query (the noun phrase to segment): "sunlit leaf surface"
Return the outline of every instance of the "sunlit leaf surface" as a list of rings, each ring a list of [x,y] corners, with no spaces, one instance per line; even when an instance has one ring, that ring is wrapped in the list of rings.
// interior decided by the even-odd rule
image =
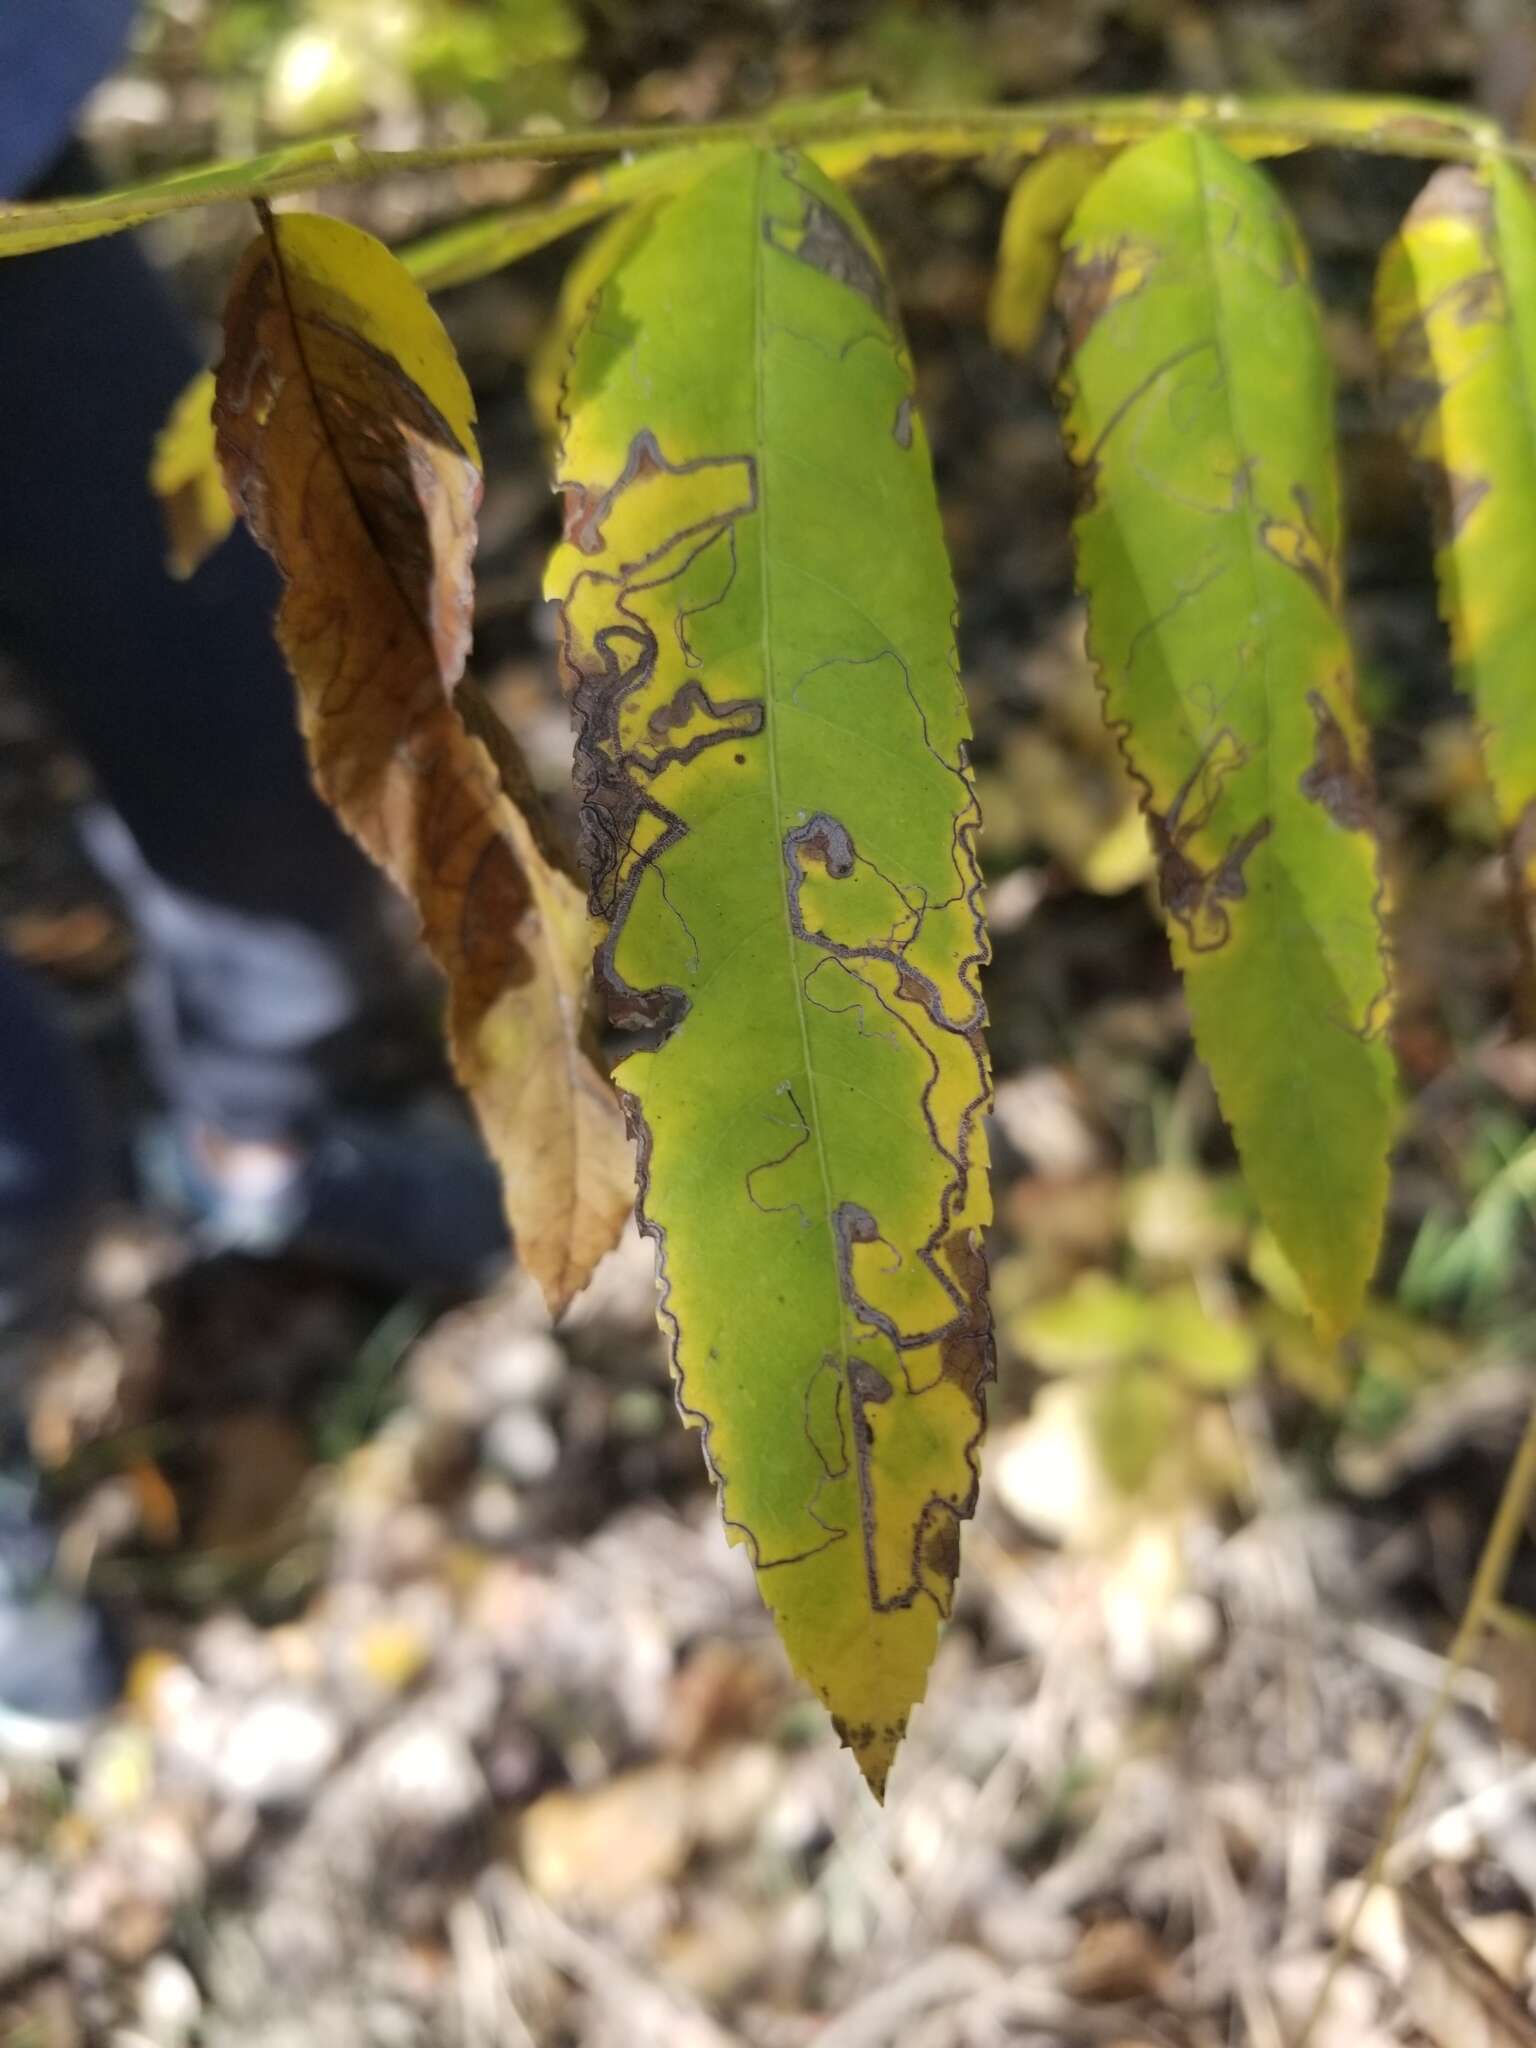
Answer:
[[[609,926],[598,971],[615,1017],[652,1035],[617,1071],[641,1140],[645,1224],[656,1241],[682,1407],[704,1430],[730,1533],[747,1544],[795,1666],[815,1685],[877,1791],[923,1684],[958,1565],[959,1521],[972,1511],[990,1341],[979,1230],[990,1214],[982,1114],[990,1094],[977,977],[983,961],[965,706],[955,673],[951,588],[911,369],[878,257],[845,199],[802,157],[743,152],[655,209],[600,282],[575,342],[559,471],[567,533],[548,574],[579,728],[578,772],[592,905]]]
[[[1340,543],[1330,375],[1298,236],[1265,178],[1205,135],[1174,131],[1125,152],[1087,193],[1067,234],[1057,303],[1067,332],[1066,431],[1086,496],[1077,524],[1079,564],[1108,714],[1139,784],[1157,861],[1160,898],[1196,1030],[1255,1194],[1325,1328],[1338,1329],[1355,1316],[1379,1243],[1393,1112],[1388,980],[1369,768],[1340,608]]]

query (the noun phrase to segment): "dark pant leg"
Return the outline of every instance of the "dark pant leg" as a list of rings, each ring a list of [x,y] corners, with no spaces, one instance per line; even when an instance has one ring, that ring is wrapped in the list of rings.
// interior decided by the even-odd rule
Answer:
[[[65,1289],[81,1234],[105,1178],[105,1145],[99,1103],[82,1053],[72,1042],[46,991],[29,975],[0,954],[0,1464],[4,1463],[6,1426],[19,1388],[14,1382],[15,1354],[6,1334],[37,1311],[46,1310]]]
[[[329,1089],[363,1009],[374,956],[377,891],[372,872],[310,788],[289,681],[269,630],[277,593],[272,567],[240,530],[185,584],[165,574],[160,514],[145,481],[153,440],[174,399],[200,366],[183,324],[139,248],[123,235],[0,263],[0,648],[18,659],[64,734],[87,760],[110,813],[90,833],[137,926],[152,995],[150,1014],[161,1081],[177,1103],[239,1131],[294,1130]],[[42,189],[79,189],[89,167],[72,155]]]

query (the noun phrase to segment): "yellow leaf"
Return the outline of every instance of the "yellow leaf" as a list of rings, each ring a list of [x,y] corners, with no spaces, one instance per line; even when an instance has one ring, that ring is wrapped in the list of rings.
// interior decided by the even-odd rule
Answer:
[[[160,498],[167,536],[167,568],[176,579],[189,578],[232,528],[236,515],[218,465],[213,424],[214,376],[210,368],[200,372],[183,391],[155,441],[149,477],[152,490]]]
[[[1045,322],[1060,265],[1060,239],[1082,197],[1102,169],[1107,153],[1097,148],[1071,145],[1046,152],[1024,170],[1010,194],[1001,230],[995,274],[988,307],[988,330],[996,347],[1023,356],[1032,349]]]
[[[1249,1326],[1231,1316],[1219,1318],[1206,1311],[1194,1286],[1183,1285],[1165,1290],[1149,1300],[1147,1343],[1149,1350],[1166,1363],[1175,1378],[1196,1392],[1219,1395],[1243,1386],[1252,1380],[1258,1365],[1258,1344]]]

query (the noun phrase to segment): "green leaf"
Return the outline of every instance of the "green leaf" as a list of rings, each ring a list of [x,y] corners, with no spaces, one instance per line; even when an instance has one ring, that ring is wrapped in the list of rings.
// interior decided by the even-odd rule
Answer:
[[[575,344],[559,473],[567,524],[546,588],[560,602],[563,663],[577,713],[585,856],[594,910],[610,924],[597,968],[614,1016],[653,1035],[617,1072],[641,1140],[645,1226],[656,1242],[682,1412],[702,1427],[732,1538],[746,1543],[794,1664],[818,1689],[877,1793],[925,1677],[957,1569],[959,1520],[972,1511],[990,1337],[979,1232],[990,1211],[982,1114],[990,1095],[977,976],[984,957],[965,703],[956,677],[949,577],[911,368],[877,254],[852,208],[814,167],[787,151],[744,151],[657,207],[601,283]]]
[[[1005,1326],[1016,1348],[1039,1370],[1049,1373],[1074,1373],[1093,1369],[1139,1355],[1147,1348],[1148,1296],[1103,1273],[1090,1271],[1079,1275],[1065,1291],[1028,1304]]]
[[[557,445],[562,429],[560,409],[574,342],[598,290],[626,251],[648,232],[651,209],[643,200],[603,223],[587,240],[566,271],[554,310],[529,364],[528,399],[535,417],[549,442]]]
[[[1157,1467],[1171,1448],[1188,1436],[1189,1407],[1168,1375],[1155,1364],[1133,1357],[1118,1361],[1093,1388],[1089,1409],[1094,1442],[1106,1476],[1117,1490],[1127,1496],[1146,1495]]]
[[[1105,166],[1105,152],[1091,147],[1069,146],[1047,152],[1030,163],[1015,183],[1004,214],[988,311],[988,331],[995,346],[1008,352],[1025,356],[1035,345],[1049,309],[1059,267],[1061,237],[1083,195]]]
[[[1536,200],[1524,175],[1507,165],[1491,164],[1480,170],[1449,165],[1432,176],[1383,258],[1377,281],[1376,324],[1395,421],[1428,486],[1438,528],[1436,566],[1442,611],[1450,627],[1458,681],[1476,703],[1499,814],[1529,887],[1536,879],[1536,697],[1531,686],[1532,649],[1536,647],[1536,586],[1531,573],[1531,539],[1536,520]]]
[[[1095,128],[1101,138],[1095,142],[1067,142],[1049,149],[1028,164],[1014,183],[1005,212],[988,309],[988,330],[994,345],[1014,355],[1028,355],[1038,339],[1050,304],[1059,267],[1061,237],[1084,194],[1106,166],[1116,139],[1113,113]],[[1448,109],[1444,122],[1426,105],[1408,100],[1347,99],[1320,95],[1260,101],[1272,126],[1250,130],[1233,129],[1223,138],[1234,153],[1250,158],[1288,155],[1313,145],[1319,125],[1368,135],[1462,133],[1472,124],[1458,109]],[[835,164],[844,175],[859,166]],[[1298,125],[1287,134],[1287,119]]]
[[[1238,1319],[1210,1314],[1193,1285],[1185,1282],[1149,1292],[1123,1284],[1104,1273],[1087,1272],[1061,1293],[1031,1305],[1014,1317],[1010,1333],[1018,1346],[1040,1370],[1052,1373],[1075,1373],[1133,1360],[1156,1363],[1193,1391],[1219,1395],[1248,1382],[1258,1366],[1254,1337]]]
[[[605,192],[626,202],[626,210],[605,221],[579,251],[563,279],[557,305],[530,365],[528,388],[531,407],[546,435],[554,442],[560,434],[559,404],[574,339],[594,295],[623,252],[645,232],[651,203],[708,171],[735,152],[730,149],[692,149],[634,161],[601,174]],[[860,89],[820,99],[790,102],[772,112],[768,124],[776,125],[810,113],[862,115],[874,106],[868,91]],[[825,169],[824,156],[846,177],[869,161],[834,143],[828,148],[811,148],[805,153]]]
[[[1338,1331],[1355,1316],[1377,1252],[1385,1197],[1395,1087],[1385,1033],[1390,1001],[1367,754],[1339,606],[1339,516],[1328,365],[1296,231],[1263,176],[1206,136],[1175,130],[1123,153],[1083,199],[1067,235],[1058,299],[1071,350],[1064,376],[1067,439],[1087,494],[1075,531],[1093,649],[1112,721],[1139,784],[1158,862],[1160,898],[1191,1007],[1197,1044],[1211,1071],[1255,1196],[1326,1329]]]

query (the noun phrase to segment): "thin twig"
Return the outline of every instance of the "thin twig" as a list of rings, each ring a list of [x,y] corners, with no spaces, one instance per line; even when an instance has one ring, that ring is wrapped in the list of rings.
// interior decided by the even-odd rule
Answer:
[[[1511,1815],[1525,1811],[1536,1788],[1536,1760],[1507,1776],[1483,1786],[1430,1816],[1421,1826],[1401,1838],[1391,1847],[1384,1871],[1388,1881],[1400,1884],[1433,1852],[1435,1840],[1444,1840],[1449,1830],[1478,1830],[1485,1838]]]
[[[1293,2047],[1306,2048],[1324,2010],[1338,1972],[1352,1944],[1366,1902],[1381,1879],[1399,1827],[1417,1793],[1432,1754],[1435,1738],[1455,1695],[1457,1676],[1466,1662],[1493,1606],[1498,1600],[1536,1488],[1536,1406],[1533,1402],[1474,1576],[1473,1585],[1448,1652],[1441,1681],[1416,1738],[1402,1782],[1393,1799],[1349,1911],[1335,1941],[1324,1976]]]
[[[84,199],[0,207],[0,251],[10,229],[18,235],[50,225],[95,224],[97,233],[199,205],[371,181],[402,173],[516,162],[547,166],[709,144],[811,144],[870,140],[874,155],[927,154],[963,159],[1000,151],[1027,155],[1065,141],[1130,142],[1177,125],[1236,135],[1278,148],[1331,147],[1358,153],[1474,163],[1493,156],[1536,169],[1536,145],[1513,142],[1495,124],[1435,102],[1404,101],[1385,109],[1379,100],[1339,94],[1305,102],[1201,96],[1067,99],[1015,106],[932,109],[814,110],[774,118],[569,129],[402,150],[370,150],[350,135],[298,146],[255,160],[269,167],[255,174],[237,164],[207,168]]]

